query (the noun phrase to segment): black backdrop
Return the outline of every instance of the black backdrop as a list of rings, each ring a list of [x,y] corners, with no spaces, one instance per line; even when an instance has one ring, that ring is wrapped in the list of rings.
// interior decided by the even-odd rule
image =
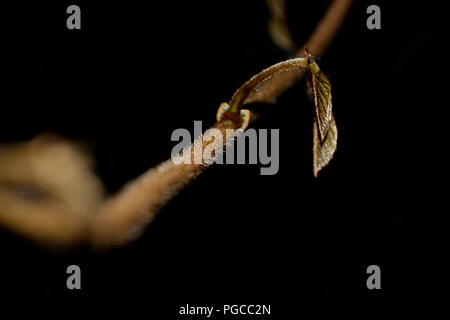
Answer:
[[[330,165],[314,179],[312,173],[312,107],[307,98],[304,81],[300,81],[283,95],[253,127],[280,129],[280,170],[276,176],[261,176],[256,165],[212,166],[163,209],[141,238],[127,247],[103,254],[94,254],[86,247],[58,255],[43,251],[3,229],[0,233],[1,279],[0,289],[5,293],[48,298],[45,307],[57,300],[106,303],[103,307],[111,308],[110,297],[126,300],[145,299],[144,308],[163,314],[162,318],[175,319],[178,308],[186,303],[203,304],[263,303],[272,305],[272,318],[277,319],[284,315],[299,315],[313,305],[315,313],[362,307],[372,311],[408,297],[420,296],[419,283],[427,282],[416,274],[423,253],[427,252],[427,263],[432,264],[435,258],[422,241],[427,231],[416,226],[413,211],[434,214],[434,206],[423,192],[428,173],[420,169],[425,151],[415,143],[424,141],[424,127],[410,117],[413,111],[423,109],[428,116],[432,111],[434,60],[441,61],[432,32],[437,29],[436,8],[398,1],[357,1],[332,45],[321,60],[321,66],[333,84],[333,105],[339,131],[338,150]],[[288,57],[268,38],[266,26],[269,15],[263,1],[109,2],[74,1],[82,10],[82,31],[69,31],[66,27],[66,8],[73,2],[16,4],[2,6],[2,51],[7,55],[1,60],[2,96],[0,136],[1,142],[29,139],[40,132],[49,131],[86,143],[96,158],[98,172],[110,193],[117,191],[127,181],[169,157],[174,143],[170,141],[171,131],[180,127],[193,130],[193,120],[203,120],[204,128],[212,124],[219,104],[228,101],[235,89],[259,70]],[[287,1],[288,21],[298,44],[304,42],[326,9],[329,1]],[[66,266],[77,263],[82,269],[82,290],[76,292],[65,289]],[[382,273],[382,291],[369,291],[366,287],[366,267],[372,264],[380,265]],[[366,9],[369,4],[379,4],[382,15],[382,30],[368,30]]]

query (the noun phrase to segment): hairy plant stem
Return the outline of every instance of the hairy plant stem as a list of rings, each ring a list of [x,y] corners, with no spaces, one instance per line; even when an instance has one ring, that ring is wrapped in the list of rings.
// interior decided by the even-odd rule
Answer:
[[[151,222],[160,208],[165,204],[181,189],[201,173],[212,159],[204,159],[204,163],[175,165],[170,159],[151,169],[129,183],[115,195],[105,200],[100,182],[93,174],[85,158],[68,143],[43,141],[36,149],[29,146],[33,141],[25,144],[24,149],[3,150],[0,154],[0,224],[10,230],[45,247],[70,247],[84,242],[97,247],[109,247],[123,245],[135,238],[143,228]],[[296,80],[302,75],[301,67],[304,63],[302,46],[297,55],[298,59],[291,60],[293,72],[285,72],[277,75],[277,68],[270,67],[243,85],[232,98],[230,104],[231,113],[236,113],[243,105],[255,102],[272,102]],[[305,45],[315,55],[322,55],[330,44],[350,7],[352,0],[334,0]],[[12,191],[8,186],[19,181],[22,185],[35,186],[47,192],[48,198],[41,201],[32,201]],[[244,112],[240,121],[225,118],[214,126],[223,132],[228,128],[235,129],[248,124],[249,115]],[[209,143],[213,143],[216,151],[222,150],[226,141],[221,142],[198,138],[190,148],[200,144],[202,152]]]

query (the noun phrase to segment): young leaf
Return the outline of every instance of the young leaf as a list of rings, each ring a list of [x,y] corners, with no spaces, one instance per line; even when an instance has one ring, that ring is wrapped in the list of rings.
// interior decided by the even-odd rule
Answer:
[[[324,140],[322,143],[319,137],[318,122],[316,121],[314,122],[313,133],[313,164],[314,176],[317,177],[319,171],[329,163],[332,158],[337,146],[337,129],[335,120],[333,115]]]
[[[332,115],[331,85],[327,77],[323,73],[320,69],[318,65],[311,56],[308,57],[309,75],[307,81],[310,95],[312,92],[312,99],[315,106],[316,118],[320,135],[321,141],[322,143],[324,141],[331,121]]]
[[[313,148],[313,162],[314,176],[317,177],[318,172],[329,163],[336,149],[337,137],[337,127],[332,112],[331,84],[314,59],[308,50],[305,49],[306,58],[297,58],[284,61],[274,65],[260,72],[245,83],[237,90],[231,99],[229,104],[222,104],[217,114],[217,121],[228,118],[232,120],[232,115],[236,116],[239,115],[241,120],[240,127],[244,129],[248,126],[249,112],[245,109],[240,109],[251,94],[260,89],[268,80],[280,77],[284,74],[291,72],[300,72],[307,71],[308,75],[307,83],[309,95],[315,106],[315,110]]]

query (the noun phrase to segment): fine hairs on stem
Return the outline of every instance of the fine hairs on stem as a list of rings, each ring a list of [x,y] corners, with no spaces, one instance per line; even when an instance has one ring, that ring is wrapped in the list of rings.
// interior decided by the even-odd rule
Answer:
[[[203,163],[175,165],[171,159],[167,160],[131,181],[115,195],[106,198],[102,182],[92,172],[92,160],[73,144],[63,139],[43,134],[26,143],[0,146],[0,226],[36,243],[47,248],[69,248],[83,243],[98,248],[107,248],[124,245],[135,238],[154,218],[159,209],[171,199],[180,190],[202,172],[213,159],[203,159]],[[297,54],[297,59],[289,60],[268,68],[245,83],[233,96],[229,104],[222,104],[216,117],[218,121],[214,127],[222,132],[228,129],[246,129],[250,119],[249,111],[241,108],[249,103],[256,102],[271,103],[307,70],[311,70],[302,47]],[[315,55],[322,55],[333,39],[351,5],[352,0],[334,0],[305,45]],[[314,175],[329,161],[334,149],[328,147],[335,139],[336,129],[333,116],[326,125],[328,134],[320,135],[316,122],[314,129]],[[193,146],[186,148],[194,155],[194,145],[201,145],[200,152],[209,144],[213,144],[212,157],[222,151],[227,141],[214,141],[207,133],[195,141]],[[316,89],[323,84],[320,74],[316,73]],[[326,108],[331,108],[331,101],[325,91],[324,101],[330,101]],[[315,103],[316,109],[321,104]]]

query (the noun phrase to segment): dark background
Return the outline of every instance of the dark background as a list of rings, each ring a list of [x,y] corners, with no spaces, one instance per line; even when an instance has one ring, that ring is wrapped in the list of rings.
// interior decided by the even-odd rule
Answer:
[[[432,265],[434,276],[442,271],[433,250],[434,234],[426,222],[441,213],[426,194],[432,163],[425,155],[439,153],[437,149],[426,150],[429,120],[445,126],[444,118],[431,118],[438,93],[435,87],[441,55],[434,32],[438,28],[437,7],[415,5],[407,1],[356,1],[345,23],[320,63],[333,85],[333,106],[339,132],[338,149],[329,166],[314,179],[312,173],[312,106],[307,97],[304,79],[287,91],[253,127],[280,129],[280,170],[276,176],[261,176],[257,165],[216,165],[206,171],[160,212],[141,238],[127,247],[96,255],[85,247],[59,255],[41,250],[5,230],[0,230],[0,289],[4,294],[47,298],[44,307],[56,301],[98,303],[102,308],[112,308],[111,298],[129,301],[144,300],[143,308],[174,320],[180,305],[271,304],[274,320],[311,309],[318,315],[335,311],[378,310],[405,300],[409,310],[416,308],[408,302],[424,294],[423,285],[432,280],[423,267]],[[271,42],[266,27],[269,15],[263,1],[221,1],[137,2],[83,1],[43,3],[31,2],[2,7],[2,52],[6,54],[1,61],[2,93],[0,142],[25,140],[47,130],[85,143],[97,160],[96,169],[111,194],[128,181],[168,157],[174,144],[169,138],[175,128],[193,129],[193,120],[202,120],[204,128],[213,124],[218,106],[229,98],[240,85],[263,68],[289,57]],[[329,1],[287,1],[288,20],[297,44],[303,44],[325,11]],[[65,289],[67,265],[79,264],[82,271],[82,291],[75,292]],[[382,267],[382,290],[370,292],[366,287],[366,268],[373,263]],[[372,3],[381,6],[382,30],[366,29],[366,7]],[[66,7],[78,3],[82,13],[82,30],[66,29]],[[412,115],[419,110],[423,116]]]

